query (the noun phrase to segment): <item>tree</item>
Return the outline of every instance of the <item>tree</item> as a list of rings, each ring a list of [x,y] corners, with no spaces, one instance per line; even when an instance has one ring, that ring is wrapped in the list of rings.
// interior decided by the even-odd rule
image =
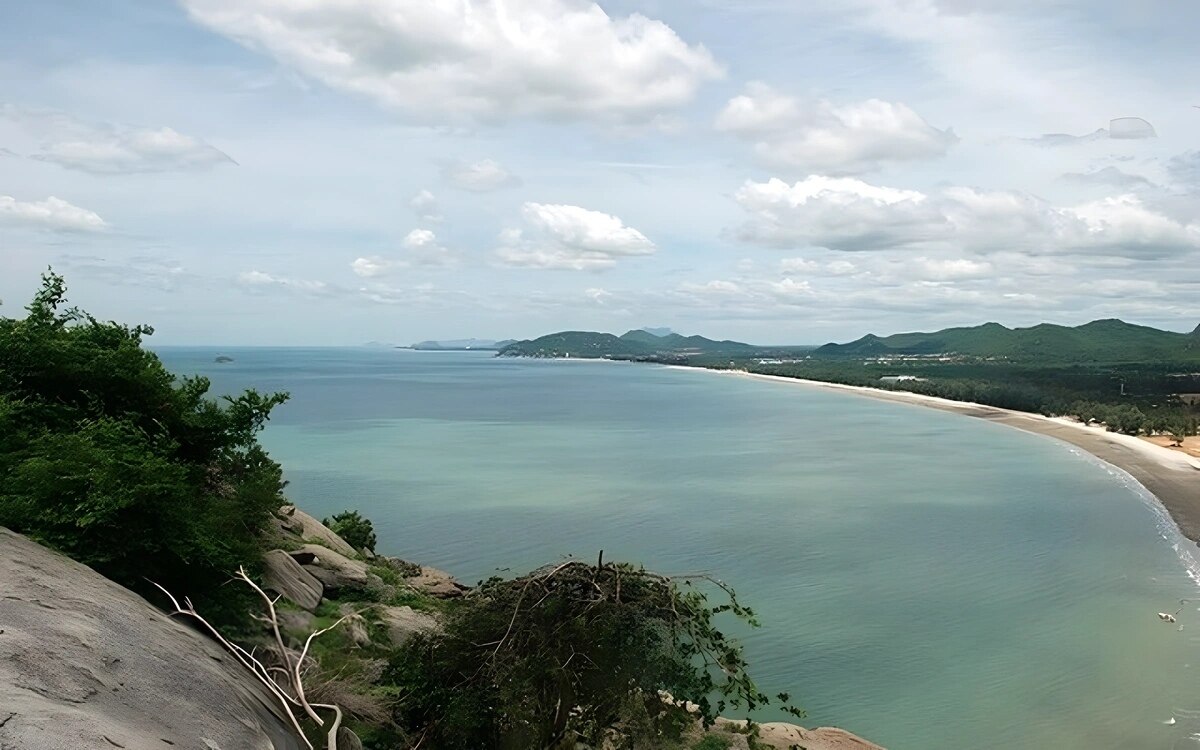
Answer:
[[[153,329],[101,321],[74,308],[65,308],[66,286],[62,277],[48,271],[24,319],[0,318],[0,524],[56,548],[127,587],[147,592],[147,577],[205,604],[218,620],[242,609],[235,597],[212,597],[228,571],[243,565],[254,571],[260,565],[261,535],[272,513],[281,503],[281,470],[256,441],[272,409],[288,396],[250,391],[218,401],[206,397],[210,382],[203,378],[176,379],[141,342]]]
[[[1186,438],[1197,433],[1197,426],[1195,418],[1186,418],[1182,417],[1175,420],[1170,424],[1169,429],[1170,436],[1172,443],[1175,447],[1181,447]]]
[[[358,550],[366,549],[374,554],[377,541],[371,520],[364,517],[357,511],[348,510],[323,520],[324,524],[343,539],[352,547]]]
[[[770,701],[749,678],[741,648],[716,627],[715,617],[726,611],[754,625],[754,613],[739,604],[732,589],[705,576],[669,578],[625,564],[596,564],[572,560],[517,578],[488,580],[446,614],[444,631],[415,637],[393,658],[384,678],[408,698],[396,707],[397,723],[430,748],[556,749],[577,747],[577,741],[593,747],[655,747],[696,719],[675,701],[693,701],[707,723],[727,708],[751,710]],[[725,596],[724,603],[712,606],[700,586],[709,586]],[[786,705],[784,709],[800,717],[800,710]]]

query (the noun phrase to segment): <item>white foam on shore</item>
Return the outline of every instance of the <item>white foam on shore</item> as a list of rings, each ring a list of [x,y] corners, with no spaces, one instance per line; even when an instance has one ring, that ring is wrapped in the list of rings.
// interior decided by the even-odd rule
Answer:
[[[1135,494],[1153,515],[1158,533],[1172,547],[1183,566],[1185,574],[1200,587],[1200,559],[1196,556],[1200,549],[1182,534],[1178,526],[1160,499],[1126,471],[1078,447],[1066,444],[1071,452],[1092,463],[1096,464],[1118,479],[1131,493]]]

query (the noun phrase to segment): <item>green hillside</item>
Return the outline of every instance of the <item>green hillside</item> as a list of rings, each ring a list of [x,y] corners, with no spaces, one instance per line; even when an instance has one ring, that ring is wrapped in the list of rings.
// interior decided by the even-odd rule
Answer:
[[[867,356],[955,354],[974,357],[991,357],[1016,361],[1075,362],[1131,362],[1200,360],[1200,327],[1189,335],[1131,324],[1115,319],[1104,319],[1074,327],[1046,324],[1011,329],[997,323],[987,323],[981,326],[945,329],[940,331],[905,333],[884,337],[869,335],[845,344],[827,344],[815,350],[818,356]]]
[[[762,347],[734,341],[716,341],[700,336],[684,336],[674,333],[660,337],[643,330],[632,330],[620,336],[606,333],[574,331],[559,332],[530,340],[516,342],[502,348],[497,355],[520,357],[561,357],[639,359],[678,361],[697,356],[746,356],[763,351]]]

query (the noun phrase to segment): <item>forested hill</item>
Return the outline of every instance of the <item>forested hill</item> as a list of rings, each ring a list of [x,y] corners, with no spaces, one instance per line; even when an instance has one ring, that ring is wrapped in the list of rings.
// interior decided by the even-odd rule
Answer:
[[[1041,324],[1026,328],[1008,328],[995,322],[973,327],[950,328],[935,332],[914,332],[881,337],[870,334],[847,344],[827,344],[816,349],[813,353],[820,356],[852,356],[953,354],[1018,361],[1068,362],[1076,363],[1103,362],[1200,361],[1200,325],[1190,335],[1131,324],[1115,319],[1104,319],[1073,327],[1050,324]]]
[[[504,347],[498,352],[498,356],[553,358],[560,357],[638,359],[673,361],[699,356],[745,356],[763,351],[762,347],[734,341],[716,341],[700,336],[685,336],[673,333],[661,337],[641,329],[629,331],[621,336],[605,333],[578,331],[566,331],[514,343]]]

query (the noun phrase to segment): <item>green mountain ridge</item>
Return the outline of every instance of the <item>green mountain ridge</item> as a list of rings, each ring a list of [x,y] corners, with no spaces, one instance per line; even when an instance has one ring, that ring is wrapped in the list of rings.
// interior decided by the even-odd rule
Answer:
[[[663,361],[678,361],[690,356],[746,356],[763,350],[763,347],[732,341],[716,341],[698,335],[686,336],[676,333],[660,336],[639,329],[629,331],[619,336],[607,333],[580,331],[557,332],[530,340],[516,342],[500,349],[498,356],[555,358],[560,357],[644,359]]]
[[[1200,326],[1190,334],[1159,330],[1151,327],[1132,324],[1116,319],[1100,319],[1075,327],[1044,323],[1025,328],[1009,328],[994,322],[977,326],[949,328],[938,331],[901,333],[883,337],[869,334],[846,344],[830,343],[815,349],[814,356],[954,355],[1023,360],[1093,362],[1200,360]]]

